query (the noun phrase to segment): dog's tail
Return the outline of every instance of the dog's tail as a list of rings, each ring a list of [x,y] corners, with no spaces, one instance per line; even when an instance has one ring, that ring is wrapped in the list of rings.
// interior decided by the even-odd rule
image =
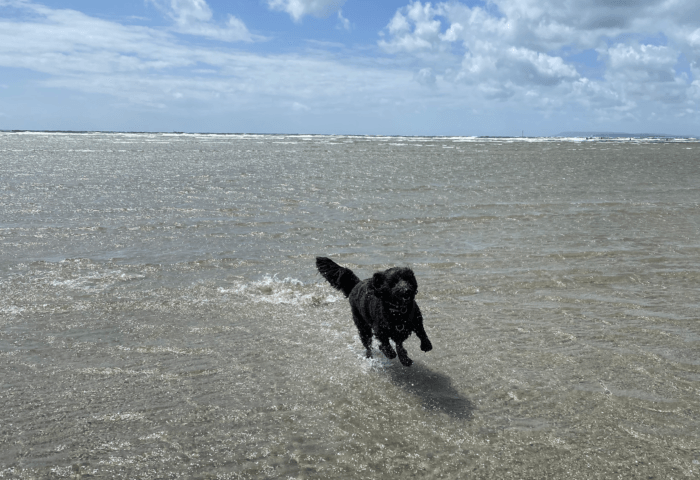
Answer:
[[[316,266],[319,272],[331,285],[333,287],[341,291],[347,297],[348,297],[353,288],[361,281],[350,269],[340,266],[330,259],[325,257],[316,257]]]

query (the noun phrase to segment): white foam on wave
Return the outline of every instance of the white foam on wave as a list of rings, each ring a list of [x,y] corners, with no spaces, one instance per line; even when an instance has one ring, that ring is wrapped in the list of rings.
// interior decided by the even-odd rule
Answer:
[[[127,282],[131,280],[137,280],[145,278],[145,275],[124,272],[121,270],[109,270],[105,271],[94,271],[90,273],[82,275],[78,275],[73,278],[64,278],[54,279],[49,282],[50,285],[56,287],[63,287],[75,290],[82,290],[88,292],[100,292],[118,282]]]
[[[138,412],[126,412],[124,413],[118,412],[111,414],[97,415],[93,415],[92,418],[99,421],[108,421],[112,422],[121,421],[137,421],[145,419],[145,414]]]
[[[17,315],[21,315],[26,309],[22,307],[20,307],[13,305],[0,305],[0,313],[3,314],[15,316]]]
[[[233,288],[226,289],[222,287],[218,289],[220,293],[231,293],[235,295],[242,296],[256,303],[261,303],[299,305],[318,305],[338,302],[342,297],[333,294],[329,294],[327,288],[319,284],[311,284],[307,285],[297,279],[286,277],[280,280],[276,274],[272,276],[266,274],[261,280],[245,283],[234,284]]]

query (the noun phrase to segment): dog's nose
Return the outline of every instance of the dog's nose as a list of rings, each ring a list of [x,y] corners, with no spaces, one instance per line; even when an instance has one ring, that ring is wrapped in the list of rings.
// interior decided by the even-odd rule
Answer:
[[[399,298],[406,302],[411,299],[411,291],[410,287],[405,281],[401,281],[397,286],[397,293]]]

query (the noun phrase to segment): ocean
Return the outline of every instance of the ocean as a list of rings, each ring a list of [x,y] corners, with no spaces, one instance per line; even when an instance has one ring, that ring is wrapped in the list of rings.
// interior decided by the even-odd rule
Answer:
[[[85,133],[5,133],[0,141],[0,478],[269,479],[698,478],[700,469],[700,144],[689,141],[546,139],[517,138]],[[411,266],[419,282],[418,300],[433,350],[424,354],[415,335],[404,344],[415,363],[409,369],[379,353],[366,360],[345,298],[326,283],[315,270],[315,256],[327,256],[364,278],[390,266]]]

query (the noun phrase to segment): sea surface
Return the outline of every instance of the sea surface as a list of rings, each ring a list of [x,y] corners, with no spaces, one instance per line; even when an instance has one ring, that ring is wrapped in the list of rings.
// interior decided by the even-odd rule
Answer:
[[[700,478],[700,143],[675,141],[251,135],[0,133],[0,478],[269,479],[656,478]],[[376,351],[373,359],[365,359],[346,300],[315,272],[316,255],[328,256],[363,278],[396,264],[413,267],[419,283],[418,300],[434,350],[424,354],[415,335],[405,344],[415,364],[407,369]]]

